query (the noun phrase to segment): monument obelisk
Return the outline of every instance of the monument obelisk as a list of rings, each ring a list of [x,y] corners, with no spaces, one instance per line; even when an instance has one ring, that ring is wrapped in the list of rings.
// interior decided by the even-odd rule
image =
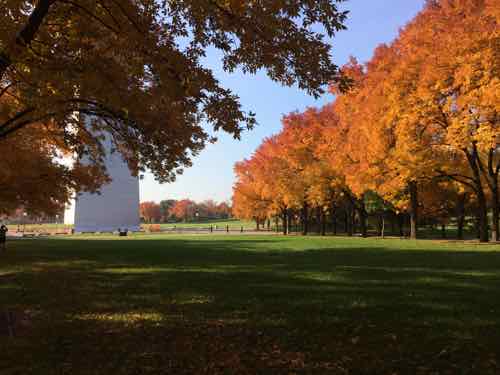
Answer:
[[[138,175],[134,177],[119,151],[112,152],[112,144],[111,137],[105,136],[103,147],[106,152],[105,163],[111,182],[100,187],[100,194],[94,194],[86,192],[76,192],[74,202],[65,209],[65,224],[74,224],[74,232],[110,232],[118,230],[139,231],[140,227],[139,204],[139,182]]]

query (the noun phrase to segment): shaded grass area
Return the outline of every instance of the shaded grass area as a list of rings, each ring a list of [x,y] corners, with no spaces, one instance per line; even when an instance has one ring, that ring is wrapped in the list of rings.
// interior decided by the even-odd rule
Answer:
[[[0,374],[142,374],[153,373],[192,374],[290,374],[435,374],[500,374],[500,246],[437,242],[348,238],[229,236],[134,236],[127,238],[100,236],[80,236],[49,240],[21,240],[10,243],[9,252],[0,258],[0,311],[9,310],[16,315],[15,337],[11,338],[0,330]]]

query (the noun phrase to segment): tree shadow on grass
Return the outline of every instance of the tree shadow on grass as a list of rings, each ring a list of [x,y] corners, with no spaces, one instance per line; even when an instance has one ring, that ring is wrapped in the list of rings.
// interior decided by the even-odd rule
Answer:
[[[6,258],[8,273],[0,273],[0,285],[4,286],[0,301],[11,308],[34,312],[34,325],[28,341],[17,341],[7,351],[13,358],[22,350],[33,354],[28,363],[35,361],[62,369],[65,363],[78,373],[91,372],[93,365],[80,355],[88,352],[93,362],[102,365],[101,373],[117,372],[126,365],[130,374],[148,367],[152,373],[162,368],[175,373],[208,373],[235,368],[234,373],[284,373],[292,369],[309,373],[342,373],[342,369],[359,373],[386,373],[390,371],[410,371],[418,367],[452,371],[455,367],[496,371],[500,341],[500,303],[496,297],[500,289],[500,253],[425,249],[392,249],[380,243],[377,248],[361,247],[359,240],[351,245],[297,250],[292,241],[279,243],[272,239],[190,240],[169,239],[165,240],[127,241],[81,240],[45,241],[19,248],[19,252]]]

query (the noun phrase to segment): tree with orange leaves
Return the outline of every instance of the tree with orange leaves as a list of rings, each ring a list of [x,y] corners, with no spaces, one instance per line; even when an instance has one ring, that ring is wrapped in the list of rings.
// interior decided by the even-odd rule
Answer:
[[[216,131],[223,130],[238,139],[244,130],[254,127],[255,115],[242,111],[238,96],[222,86],[202,61],[208,49],[214,48],[222,52],[221,67],[229,72],[239,68],[250,74],[263,69],[272,80],[289,86],[293,84],[315,96],[322,94],[329,81],[344,82],[331,58],[331,45],[322,39],[324,35],[332,36],[343,28],[347,13],[338,9],[337,1],[305,0],[266,3],[250,1],[190,0],[153,1],[149,0],[81,0],[77,1],[47,0],[27,1],[3,0],[0,15],[0,97],[16,98],[7,117],[0,119],[0,148],[5,138],[23,129],[33,137],[39,133],[33,129],[51,123],[53,136],[63,140],[73,154],[91,154],[91,160],[99,167],[103,167],[102,139],[96,135],[99,129],[110,134],[115,147],[128,150],[124,155],[133,171],[149,169],[162,182],[171,182],[183,168],[191,166],[191,158],[213,139],[201,124],[206,123]],[[94,132],[86,128],[81,116],[92,116]]]
[[[197,210],[196,209],[196,203],[188,199],[181,199],[183,200],[176,201],[172,208],[169,210],[170,216],[173,216],[179,220],[186,222],[191,220],[196,217]]]
[[[140,205],[140,214],[144,221],[148,223],[156,223],[160,221],[161,219],[161,210],[160,205],[154,202],[150,201],[145,201],[147,202],[141,202]]]
[[[6,214],[22,206],[29,215],[43,215],[54,216],[62,211],[76,189],[95,192],[101,184],[107,181],[103,171],[95,165],[84,165],[77,163],[71,166],[64,162],[64,158],[70,155],[70,151],[61,140],[53,137],[51,123],[44,126],[36,126],[29,131],[23,129],[16,133],[8,136],[1,142],[0,165],[0,214]],[[6,119],[11,108],[12,100],[5,98],[0,98],[0,122]]]

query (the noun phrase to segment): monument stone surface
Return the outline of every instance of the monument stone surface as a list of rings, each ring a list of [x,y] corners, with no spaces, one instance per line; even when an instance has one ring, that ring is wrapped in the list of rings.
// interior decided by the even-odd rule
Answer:
[[[77,192],[73,203],[66,208],[65,215],[65,224],[74,224],[74,232],[110,232],[119,230],[139,231],[140,227],[139,202],[139,180],[137,176],[133,176],[126,162],[118,151],[111,152],[112,147],[111,140],[107,137],[103,144],[107,153],[105,161],[107,172],[112,181],[100,188],[100,194],[93,194],[86,192]]]

